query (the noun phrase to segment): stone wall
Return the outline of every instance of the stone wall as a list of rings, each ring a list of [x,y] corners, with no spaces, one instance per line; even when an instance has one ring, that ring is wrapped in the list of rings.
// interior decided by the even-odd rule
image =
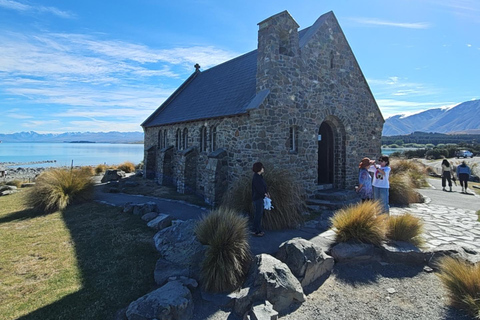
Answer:
[[[179,191],[184,192],[190,187],[196,193],[205,197],[211,203],[218,203],[220,192],[244,174],[251,175],[251,167],[254,162],[259,161],[290,170],[309,196],[319,189],[328,187],[353,189],[358,180],[358,164],[364,156],[374,158],[380,155],[382,127],[384,121],[362,73],[344,35],[333,14],[327,14],[318,25],[313,25],[309,41],[299,43],[297,30],[298,26],[287,12],[283,12],[260,23],[257,69],[257,92],[266,89],[271,91],[262,105],[245,115],[163,126],[160,128],[167,131],[167,146],[174,146],[176,129],[188,130],[188,147],[193,147],[192,151],[194,155],[186,169],[183,151],[173,147],[171,163],[175,166],[173,181]],[[327,123],[333,132],[333,180],[331,184],[319,185],[318,180],[319,162],[318,139],[319,129],[322,123]],[[200,133],[203,126],[216,128],[216,150],[200,150]],[[145,128],[145,150],[159,145],[158,139],[160,127]],[[164,169],[162,150],[157,149],[157,180],[162,176]],[[291,150],[291,130],[293,126],[297,144],[295,149]],[[219,149],[226,150],[220,158],[208,156]],[[186,179],[191,173],[195,171],[195,181]],[[210,129],[207,134],[210,141]]]

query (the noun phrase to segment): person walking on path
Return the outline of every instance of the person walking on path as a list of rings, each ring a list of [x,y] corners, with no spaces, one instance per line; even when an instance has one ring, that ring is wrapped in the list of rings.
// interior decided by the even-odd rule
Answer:
[[[457,170],[457,176],[460,182],[460,184],[462,187],[462,193],[463,193],[467,194],[468,182],[470,175],[471,172],[469,167],[467,166],[465,161],[462,161],[462,164],[458,166],[457,167],[456,172]]]
[[[270,197],[268,193],[267,186],[262,176],[264,172],[264,167],[261,162],[257,162],[253,164],[252,170],[254,172],[252,180],[252,200],[254,208],[253,227],[253,235],[260,237],[264,235],[262,228],[262,219],[264,211],[264,197]]]
[[[356,190],[363,202],[369,200],[373,199],[372,179],[367,169],[375,162],[367,157],[362,159],[359,165],[359,185]]]
[[[442,179],[442,183],[443,191],[446,191],[446,182],[448,181],[449,190],[451,193],[452,189],[452,184],[453,172],[452,167],[447,159],[444,159],[442,162],[441,166],[442,168],[442,173],[441,175]]]
[[[371,165],[369,171],[374,172],[372,187],[373,185],[373,199],[379,201],[385,214],[389,214],[389,176],[391,169],[389,166],[389,157],[383,154],[379,159],[379,165]]]

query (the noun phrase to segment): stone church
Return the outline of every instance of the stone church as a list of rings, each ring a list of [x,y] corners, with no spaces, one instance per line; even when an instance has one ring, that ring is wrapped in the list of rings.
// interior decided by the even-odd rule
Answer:
[[[358,164],[363,157],[379,157],[381,149],[381,136],[384,120],[363,74],[333,12],[324,13],[311,27],[298,31],[299,26],[286,10],[258,23],[258,49],[204,71],[197,64],[193,73],[157,110],[142,123],[145,135],[145,177],[157,180],[160,185],[174,185],[179,193],[194,193],[202,196],[210,204],[217,205],[223,194],[236,179],[245,174],[251,175],[252,164],[258,160],[276,167],[288,169],[304,188],[308,197],[323,189],[353,189],[358,180]]]

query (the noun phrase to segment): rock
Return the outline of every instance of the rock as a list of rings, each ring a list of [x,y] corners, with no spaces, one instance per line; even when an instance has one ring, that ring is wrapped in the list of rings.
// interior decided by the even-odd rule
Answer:
[[[427,258],[428,265],[434,269],[438,269],[438,263],[441,258],[445,256],[449,256],[461,260],[463,260],[473,265],[480,262],[480,254],[474,250],[470,248],[465,248],[457,245],[450,244],[446,245],[441,245],[433,249],[427,253],[428,260]]]
[[[290,305],[295,302],[304,302],[306,298],[300,283],[290,270],[287,265],[275,258],[267,254],[261,254],[256,256],[250,273],[245,283],[248,289],[240,291],[235,302],[234,311],[238,314],[245,315],[250,309],[254,301],[263,301],[267,300],[273,304],[273,308],[280,312],[287,311]]]
[[[301,238],[294,238],[281,244],[276,257],[287,265],[300,282],[303,288],[305,287],[332,270],[334,265],[334,259],[323,252],[321,248],[315,245],[311,242]]]
[[[124,186],[125,187],[134,187],[139,185],[139,183],[134,181],[125,181]]]
[[[154,202],[146,202],[148,203],[138,204],[133,204],[133,208],[132,213],[135,215],[143,215],[150,212],[158,212],[158,208],[156,203]]]
[[[123,210],[124,213],[133,213],[133,209],[135,205],[131,202],[126,202],[128,203],[125,203]]]
[[[115,169],[107,169],[105,173],[103,178],[101,180],[102,184],[103,183],[111,181],[117,181],[125,177],[126,176],[124,171]]]
[[[265,302],[254,305],[251,312],[250,313],[248,319],[255,320],[277,320],[278,318],[278,312],[273,309],[273,305],[268,301],[265,301]]]
[[[205,248],[197,239],[194,233],[194,229],[197,222],[196,220],[189,220],[185,221],[179,220],[174,220],[171,226],[161,230],[154,235],[154,241],[156,249],[160,252],[161,256],[166,260],[190,270],[190,274],[198,274],[201,262],[203,261]]]
[[[22,183],[21,186],[21,188],[26,188],[35,186],[35,183]]]
[[[182,276],[186,277],[190,276],[190,269],[188,266],[184,266],[180,264],[171,262],[164,259],[165,258],[159,258],[156,263],[154,273],[154,279],[157,285],[164,285],[171,277]]]
[[[145,214],[140,218],[143,220],[148,222],[152,220],[158,216],[158,213],[156,212],[150,212]]]
[[[147,226],[154,229],[159,230],[161,230],[168,227],[172,224],[173,217],[167,214],[158,214],[155,218],[148,222]]]
[[[16,193],[19,191],[17,190],[4,190],[6,191],[1,191],[0,194],[0,196],[4,196]]]
[[[149,293],[133,302],[127,307],[126,315],[128,320],[149,320],[153,319],[164,320],[187,320],[192,318],[194,306],[192,296],[190,291],[181,281],[175,280],[176,281],[171,281],[158,289]]]
[[[427,255],[414,245],[410,243],[401,241],[390,241],[392,242],[382,244],[381,248],[383,251],[383,256],[386,261],[393,263],[420,264],[424,265]]]
[[[16,191],[17,189],[17,187],[16,186],[8,185],[3,185],[1,186],[0,187],[0,192],[7,191]]]
[[[374,258],[375,254],[375,246],[371,244],[359,243],[340,243],[336,245],[331,249],[331,254],[337,262],[343,261],[362,260],[366,260]]]

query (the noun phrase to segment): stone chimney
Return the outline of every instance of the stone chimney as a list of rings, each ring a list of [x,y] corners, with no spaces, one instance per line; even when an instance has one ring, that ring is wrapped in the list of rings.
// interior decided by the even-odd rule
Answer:
[[[286,72],[293,62],[299,55],[299,43],[298,30],[299,26],[287,11],[283,11],[259,23],[258,40],[257,75],[257,92],[266,89],[272,90],[275,86],[274,79],[277,72],[281,73]]]

